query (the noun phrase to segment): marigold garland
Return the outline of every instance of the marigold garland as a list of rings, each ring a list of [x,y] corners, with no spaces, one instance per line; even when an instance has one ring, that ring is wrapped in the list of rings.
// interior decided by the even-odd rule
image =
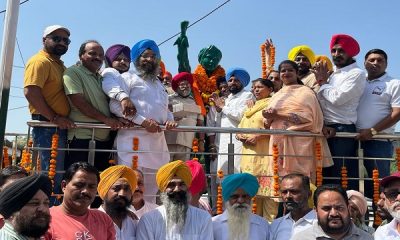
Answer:
[[[55,132],[52,136],[51,150],[51,154],[50,163],[48,171],[48,176],[51,181],[52,185],[52,189],[54,189],[54,180],[56,173],[56,168],[57,160],[56,160],[58,153],[58,149],[59,135],[56,133]]]
[[[397,166],[397,170],[400,171],[400,148],[396,148],[396,158]]]
[[[114,159],[110,159],[108,162],[110,166],[115,166],[116,161]]]
[[[223,176],[224,178],[223,170],[218,170],[217,175],[220,180],[220,184],[218,184],[217,191],[217,203],[216,201],[217,213],[218,215],[223,213],[223,206],[222,189],[221,183],[222,181]]]
[[[317,187],[322,185],[323,180],[322,169],[322,157],[321,146],[320,142],[316,142],[315,144],[315,148],[316,164],[316,185]]]
[[[261,44],[260,49],[261,47],[261,53],[262,69],[262,78],[265,79],[267,78],[267,73],[266,58],[265,59],[266,54],[265,51],[266,53],[266,48],[265,44]]]
[[[255,215],[257,212],[257,208],[256,197],[253,197],[252,200],[252,211]]]
[[[8,167],[10,164],[8,152],[8,148],[9,147],[5,146],[3,148],[3,165],[4,167]]]
[[[137,137],[133,137],[132,145],[133,147],[132,146],[133,151],[138,151],[139,149],[139,138]],[[138,168],[138,155],[133,155],[132,158],[132,169],[134,169],[134,170]]]
[[[373,185],[373,202],[375,205],[376,207],[378,200],[379,202],[380,197],[379,190],[379,172],[377,168],[375,168],[372,173]],[[379,215],[375,211],[374,222],[375,226],[379,226],[381,224],[382,220]]]
[[[197,148],[199,148],[198,145],[199,143],[197,138],[194,138],[192,142],[192,151],[196,154],[197,153],[199,149]]]
[[[31,172],[32,168],[31,155],[30,150],[31,146],[32,148],[33,142],[31,139],[28,141],[28,145],[25,148],[22,154],[22,158],[20,164],[21,168],[22,167],[29,173]]]
[[[347,167],[343,165],[341,168],[341,184],[343,189],[346,190],[347,190],[348,186],[348,174]]]
[[[41,169],[42,171],[41,166],[41,161],[40,154],[37,155],[36,164],[36,171],[38,174],[41,173]]]
[[[268,69],[269,67],[269,71],[273,70],[274,69],[275,59],[275,48],[274,46],[270,46],[269,64]]]
[[[275,196],[279,196],[279,188],[280,190],[279,181],[279,177],[278,172],[279,170],[278,165],[279,151],[278,147],[276,143],[274,143],[273,146],[273,195]]]
[[[194,88],[196,88],[200,91],[203,101],[204,105],[208,105],[212,106],[214,104],[208,100],[210,97],[214,92],[218,94],[219,92],[217,86],[217,81],[220,77],[224,77],[225,75],[225,71],[222,67],[218,65],[216,69],[212,72],[210,77],[209,78],[203,66],[200,63],[196,68],[193,75],[193,84]]]

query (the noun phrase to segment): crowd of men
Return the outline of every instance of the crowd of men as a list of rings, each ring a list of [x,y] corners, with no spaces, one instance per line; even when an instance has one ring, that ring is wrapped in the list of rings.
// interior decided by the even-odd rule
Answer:
[[[180,132],[163,132],[160,126],[164,125],[167,131],[178,126],[215,126],[237,128],[246,108],[254,101],[254,94],[244,88],[250,83],[250,74],[244,68],[232,68],[225,72],[219,65],[223,53],[214,46],[202,49],[199,55],[199,62],[207,79],[214,80],[220,93],[205,97],[199,90],[198,75],[182,72],[173,77],[165,70],[157,44],[149,39],[140,40],[132,48],[119,44],[113,45],[105,51],[99,41],[91,40],[82,43],[78,54],[80,62],[66,69],[61,58],[68,50],[71,32],[63,26],[53,25],[45,29],[43,35],[43,49],[29,60],[25,69],[24,88],[33,120],[50,121],[58,128],[34,127],[32,133],[35,147],[50,148],[53,133],[59,133],[58,147],[71,149],[57,154],[55,189],[45,175],[31,175],[18,167],[2,169],[0,181],[0,213],[6,225],[0,230],[0,239],[166,239],[374,239],[400,239],[400,220],[399,195],[400,173],[390,174],[390,161],[364,160],[366,174],[378,167],[381,178],[381,201],[377,204],[378,214],[388,222],[375,231],[366,223],[367,202],[363,194],[353,190],[358,189],[358,182],[350,179],[347,192],[337,184],[339,180],[329,179],[312,194],[309,183],[316,181],[312,177],[294,172],[281,177],[280,189],[285,215],[270,222],[252,212],[252,199],[256,196],[260,186],[257,177],[240,171],[240,156],[243,141],[233,138],[235,156],[232,173],[222,180],[222,194],[225,211],[219,215],[200,198],[206,187],[206,177],[202,166],[195,160],[189,161],[193,137],[198,136],[199,152],[220,153],[217,157],[208,154],[209,172],[216,173],[218,168],[227,173],[227,152],[231,137],[227,134]],[[395,124],[400,118],[400,82],[386,74],[388,56],[382,49],[372,49],[366,53],[364,65],[367,75],[357,64],[354,58],[361,51],[358,42],[348,34],[333,35],[330,45],[333,65],[326,56],[316,56],[310,47],[305,45],[294,47],[287,57],[298,66],[298,82],[314,91],[324,115],[324,131],[333,159],[333,165],[324,169],[324,176],[338,178],[344,163],[348,168],[349,177],[359,178],[358,163],[349,157],[356,156],[356,141],[361,140],[364,156],[371,158],[392,158],[393,142],[373,138],[378,134],[393,133]],[[278,71],[271,71],[267,77],[272,81],[274,93],[284,87]],[[75,122],[102,123],[111,128],[93,130],[76,127]],[[40,151],[41,169],[48,172],[50,165],[50,151]],[[51,192],[64,194],[61,205],[49,207]],[[87,164],[89,151],[79,151],[94,146],[101,151],[96,151],[94,166]],[[358,133],[355,139],[334,137],[336,132]],[[365,196],[372,198],[372,181],[366,181]],[[211,178],[211,195],[216,196],[216,180]],[[175,112],[180,103],[185,109],[183,117]],[[113,157],[106,150],[118,149],[118,154]],[[110,158],[116,158],[117,166],[110,166]],[[102,205],[94,204],[97,193]],[[137,124],[141,129],[126,129]],[[212,201],[214,209],[217,202],[215,197]],[[135,70],[129,70],[131,61]],[[157,193],[160,197],[157,206],[156,201]]]

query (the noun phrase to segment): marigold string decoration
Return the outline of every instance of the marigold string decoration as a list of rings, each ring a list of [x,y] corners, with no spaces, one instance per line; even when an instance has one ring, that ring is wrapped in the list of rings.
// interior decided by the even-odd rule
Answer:
[[[3,148],[3,165],[4,167],[8,167],[10,164],[10,162],[8,152],[8,148],[9,147],[5,146]]]
[[[192,150],[194,154],[193,160],[194,160],[198,161],[197,154],[199,150],[199,140],[197,138],[193,138],[192,145]]]
[[[347,190],[348,186],[348,174],[347,167],[343,165],[341,168],[341,185],[343,189]]]
[[[265,79],[267,78],[267,73],[266,56],[266,48],[265,44],[261,44],[260,49],[261,49],[261,53],[262,69],[262,78]]]
[[[269,71],[273,70],[274,69],[275,59],[275,46],[270,46],[269,64],[268,69],[269,67]]]
[[[58,153],[58,149],[59,135],[56,133],[55,132],[52,136],[51,147],[51,154],[50,163],[48,171],[48,176],[51,181],[52,185],[52,189],[54,189],[54,180],[56,173],[56,168],[57,160],[56,160]]]
[[[280,187],[279,184],[279,180],[278,169],[279,171],[278,165],[279,151],[278,147],[276,143],[274,143],[273,146],[273,195],[275,196],[279,196],[279,191]]]
[[[139,138],[137,137],[133,137],[133,143],[132,141],[133,146],[133,148],[132,146],[133,151],[138,151],[139,149]],[[132,158],[132,169],[136,170],[138,167],[138,155],[133,155]]]
[[[209,101],[210,96],[214,93],[214,92],[218,94],[219,92],[217,86],[217,81],[220,77],[224,77],[225,75],[225,71],[221,66],[217,66],[217,68],[211,74],[209,78],[207,74],[207,73],[203,66],[200,63],[196,68],[193,75],[194,81],[193,85],[196,89],[197,87],[200,92],[203,100],[204,105],[208,105],[212,107],[213,103]]]
[[[32,165],[30,149],[32,147],[33,143],[34,142],[30,139],[28,142],[28,144],[25,148],[22,154],[22,159],[20,163],[20,166],[24,168],[28,173],[30,173],[32,169]]]
[[[255,215],[257,212],[257,208],[256,197],[253,197],[252,200],[252,211]]]
[[[400,171],[400,148],[396,148],[396,156],[397,170]]]
[[[316,185],[317,187],[322,185],[323,180],[322,169],[322,155],[321,146],[320,142],[316,142],[315,144],[315,148],[316,164]]]
[[[216,201],[217,213],[218,215],[223,213],[223,203],[222,192],[222,188],[221,183],[224,176],[223,171],[224,170],[218,170],[217,175],[219,179],[220,184],[219,182],[217,189],[217,203]]]
[[[380,197],[379,190],[379,172],[377,168],[375,168],[372,173],[373,183],[373,202],[375,205],[376,207],[378,200],[379,202]],[[382,220],[379,215],[375,211],[374,218],[374,222],[375,226],[379,226],[382,222]]]

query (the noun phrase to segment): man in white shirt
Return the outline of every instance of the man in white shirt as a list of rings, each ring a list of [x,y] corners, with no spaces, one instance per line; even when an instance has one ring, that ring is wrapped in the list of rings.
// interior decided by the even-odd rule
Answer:
[[[240,240],[244,239],[259,240],[269,239],[270,231],[269,225],[266,220],[259,216],[252,213],[251,200],[257,193],[259,186],[257,178],[250,174],[246,173],[237,173],[225,177],[222,183],[222,196],[225,202],[225,211],[220,215],[213,217],[214,240]]]
[[[396,172],[389,176],[383,178],[380,183],[381,186],[385,195],[385,205],[390,213],[393,217],[393,220],[389,223],[383,226],[381,226],[375,231],[374,238],[377,240],[385,239],[386,240],[391,240],[400,239],[400,207],[399,209],[400,203],[400,172]]]
[[[386,139],[372,139],[373,136],[379,133],[386,134],[393,134],[395,130],[395,124],[400,118],[400,81],[390,76],[386,73],[387,63],[387,55],[382,49],[372,49],[366,53],[364,65],[368,75],[366,79],[366,87],[360,101],[358,109],[358,116],[356,126],[359,134],[356,138],[362,141],[362,147],[364,151],[364,157],[373,158],[373,157],[391,159],[393,155],[393,146],[392,142]],[[364,163],[368,173],[372,174],[373,168],[378,167],[380,177],[390,175],[390,161],[382,160],[365,160]],[[365,186],[365,195],[372,199],[373,191],[373,183],[369,179]]]
[[[175,240],[180,239],[184,240],[189,239],[202,239],[207,240],[214,239],[213,235],[211,217],[207,212],[198,208],[194,207],[189,204],[190,194],[188,190],[192,181],[192,176],[188,166],[182,160],[176,160],[161,167],[157,172],[157,183],[161,192],[161,200],[163,205],[143,215],[139,222],[137,232],[137,239],[142,240]]]
[[[100,181],[98,185],[98,194],[104,201],[103,205],[99,207],[99,210],[108,214],[113,221],[116,232],[116,239],[121,240],[130,239],[136,236],[137,218],[128,208],[129,208],[132,198],[132,189],[136,189],[137,181],[136,176],[133,170],[123,165],[118,165],[107,168],[100,175]]]
[[[144,177],[143,172],[137,169],[134,170],[137,178],[137,186],[135,190],[132,195],[132,203],[129,209],[140,219],[144,214],[158,207],[158,205],[144,200],[145,187],[144,184]]]
[[[311,195],[309,177],[300,174],[294,173],[283,176],[280,187],[281,195],[285,208],[289,213],[273,221],[271,225],[271,231],[270,240],[284,240],[288,239],[297,233],[311,226],[317,220],[315,211],[308,206],[308,200]]]
[[[149,194],[145,199],[155,204],[155,196],[158,190],[155,180],[155,171],[164,164],[168,162],[170,158],[164,134],[159,125],[165,124],[167,130],[176,126],[172,114],[168,109],[168,96],[163,85],[157,77],[159,72],[160,52],[156,43],[152,40],[145,39],[140,41],[133,46],[131,50],[131,58],[135,67],[135,72],[131,71],[122,73],[120,78],[115,77],[109,79],[115,79],[114,84],[120,87],[129,97],[137,111],[135,115],[127,115],[123,112],[120,101],[113,99],[110,100],[110,108],[111,112],[118,116],[129,120],[136,124],[144,127],[145,129],[128,130],[122,129],[117,133],[116,144],[118,152],[118,163],[132,167],[132,160],[135,155],[137,159],[139,168],[144,172],[145,176],[146,189]],[[131,153],[134,148],[140,151],[145,151],[140,153]],[[112,90],[115,87],[107,87]],[[137,144],[134,146],[134,138]],[[110,96],[112,92],[106,93]],[[108,77],[104,74],[104,78]]]
[[[250,83],[250,77],[247,71],[241,68],[232,68],[227,71],[226,79],[228,83],[228,87],[230,91],[228,98],[224,100],[220,97],[215,97],[214,101],[217,112],[221,112],[221,127],[232,128],[237,128],[242,118],[247,105],[247,101],[253,98],[252,93],[244,89]],[[232,174],[233,172],[237,173],[240,171],[240,163],[241,157],[240,155],[242,147],[242,143],[229,133],[221,133],[220,136],[219,146],[218,169],[225,171],[223,172]],[[234,168],[232,172],[228,172],[228,154],[228,147],[231,142],[231,137],[234,145]]]
[[[320,86],[317,96],[323,111],[325,124],[324,133],[327,137],[333,137],[335,132],[356,132],[355,124],[357,120],[357,108],[365,87],[365,73],[358,67],[354,57],[359,53],[360,49],[358,42],[353,37],[343,34],[332,35],[330,47],[332,58],[336,68],[330,76],[326,63],[319,62],[315,64],[315,68],[314,72],[317,80]],[[334,158],[334,166],[324,169],[323,175],[327,177],[334,177],[339,178],[334,180],[325,180],[325,183],[335,183],[340,184],[340,171],[343,164],[343,157],[356,157],[356,140],[348,138],[338,138],[329,138],[328,142],[331,153]],[[358,162],[353,159],[344,159],[344,163],[347,167],[348,171],[348,177],[358,177]],[[358,189],[358,181],[353,180],[349,180],[349,189]]]

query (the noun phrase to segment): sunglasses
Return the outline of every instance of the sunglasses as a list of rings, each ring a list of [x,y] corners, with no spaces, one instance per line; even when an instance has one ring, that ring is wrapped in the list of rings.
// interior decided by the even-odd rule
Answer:
[[[72,41],[68,38],[57,36],[48,36],[47,38],[53,39],[52,40],[56,43],[60,43],[62,41],[67,45],[69,45],[71,42]]]

